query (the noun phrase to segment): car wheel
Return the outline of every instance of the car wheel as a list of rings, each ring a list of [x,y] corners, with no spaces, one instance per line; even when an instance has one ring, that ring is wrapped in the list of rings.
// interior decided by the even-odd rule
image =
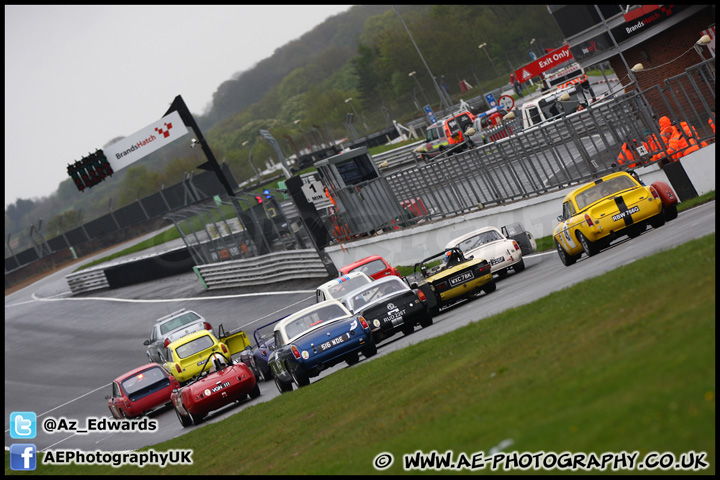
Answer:
[[[192,420],[190,418],[183,415],[178,411],[180,410],[175,409],[178,418],[180,422],[182,427],[185,428],[191,425],[192,424]]]
[[[634,225],[628,228],[628,237],[632,239],[638,237],[645,231],[646,227],[647,226],[645,222],[642,222],[642,223]]]
[[[197,415],[190,413],[190,416],[194,425],[199,425],[203,422],[204,416],[203,414],[199,414]]]
[[[285,382],[279,379],[277,376],[273,375],[273,378],[278,389],[281,394],[287,392],[293,391],[293,387],[292,382]]]
[[[664,206],[661,210],[661,212],[654,216],[650,218],[650,225],[655,229],[662,227],[666,222],[665,213],[665,209]]]
[[[520,262],[516,263],[513,267],[514,272],[517,273],[522,272],[525,268],[524,260],[522,259],[521,258]]]
[[[252,399],[254,399],[260,396],[261,392],[260,391],[259,383],[256,382],[256,384],[254,388],[249,392],[249,397]]]
[[[263,377],[264,381],[269,381],[273,379],[273,376],[272,371],[269,367],[266,369],[261,368],[261,370],[263,373]]]
[[[402,331],[404,335],[409,335],[413,333],[414,331],[414,325],[410,323],[404,322],[402,326]]]
[[[664,209],[665,216],[665,220],[668,221],[674,220],[678,215],[677,205],[673,204]]]
[[[488,294],[495,291],[496,289],[496,281],[492,280],[485,285],[482,288],[486,294]]]
[[[432,316],[429,314],[421,318],[420,323],[421,327],[424,328],[428,327],[433,324],[433,320]]]
[[[376,344],[372,343],[363,348],[361,351],[365,358],[369,358],[377,354],[377,348]]]
[[[574,255],[569,255],[562,247],[559,242],[556,241],[556,247],[559,256],[564,266],[570,266],[574,264],[580,256],[580,254]]]
[[[577,232],[578,239],[585,252],[589,257],[593,256],[599,252],[599,249],[597,245],[589,240],[582,232]]]
[[[295,383],[298,387],[302,387],[306,386],[310,384],[309,376],[307,374],[298,372],[294,370],[289,370]]]
[[[352,366],[358,363],[359,361],[359,356],[358,352],[354,352],[348,356],[345,360],[348,365]]]

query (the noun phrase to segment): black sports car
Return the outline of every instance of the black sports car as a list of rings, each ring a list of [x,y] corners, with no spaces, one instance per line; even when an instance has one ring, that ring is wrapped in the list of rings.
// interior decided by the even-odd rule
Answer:
[[[380,279],[352,291],[345,295],[342,299],[342,303],[353,313],[365,317],[371,328],[373,340],[377,343],[401,331],[406,335],[412,333],[416,324],[420,324],[423,328],[433,324],[432,316],[429,311],[427,300],[423,292],[417,289],[412,289],[399,278],[394,276]]]

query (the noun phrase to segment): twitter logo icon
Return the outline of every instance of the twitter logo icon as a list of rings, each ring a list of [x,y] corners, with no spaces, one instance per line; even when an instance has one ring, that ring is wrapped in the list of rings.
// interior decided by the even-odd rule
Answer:
[[[31,439],[36,437],[37,431],[37,415],[33,412],[12,412],[10,415],[10,432],[11,438],[20,439]]]

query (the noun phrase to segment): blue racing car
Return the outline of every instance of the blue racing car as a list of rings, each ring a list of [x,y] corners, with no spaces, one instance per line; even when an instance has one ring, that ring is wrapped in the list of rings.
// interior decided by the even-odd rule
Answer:
[[[359,362],[359,352],[367,358],[377,354],[377,348],[372,338],[370,327],[364,317],[352,314],[338,300],[329,300],[312,305],[281,320],[274,328],[275,349],[271,352],[268,360],[276,385],[281,393],[292,391],[294,382],[298,387],[309,385],[311,377],[317,376],[324,370],[344,361],[351,365]]]

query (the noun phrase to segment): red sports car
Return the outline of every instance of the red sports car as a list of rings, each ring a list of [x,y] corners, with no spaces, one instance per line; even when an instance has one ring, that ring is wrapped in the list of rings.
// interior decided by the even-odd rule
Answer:
[[[354,271],[366,273],[375,280],[391,275],[394,275],[401,278],[401,276],[396,268],[391,266],[383,257],[376,255],[372,255],[345,266],[339,269],[339,275],[342,276]]]
[[[252,370],[244,363],[235,363],[217,351],[208,357],[198,377],[181,388],[173,390],[171,398],[181,425],[186,427],[192,424],[198,425],[209,412],[219,409],[233,402],[244,400],[248,395],[253,399],[260,395],[260,389]]]
[[[149,363],[128,372],[114,380],[112,384],[112,394],[105,397],[113,417],[117,419],[132,418],[151,411],[165,404],[169,404],[172,391],[180,386],[177,380],[166,372],[159,364]]]

